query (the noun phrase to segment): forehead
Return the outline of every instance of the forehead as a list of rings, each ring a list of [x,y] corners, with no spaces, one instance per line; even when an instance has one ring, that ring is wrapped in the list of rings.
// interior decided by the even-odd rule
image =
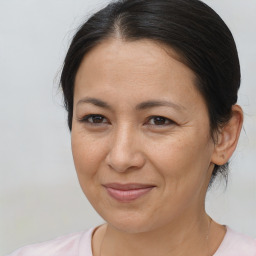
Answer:
[[[88,62],[90,66],[91,65],[95,64],[99,67],[100,64],[106,65],[115,61],[117,64],[122,62],[122,67],[126,68],[126,63],[127,65],[132,64],[137,70],[140,66],[144,68],[147,66],[153,68],[157,68],[159,65],[164,66],[169,66],[173,63],[170,62],[171,59],[175,60],[180,63],[180,65],[185,66],[180,55],[173,49],[166,45],[159,42],[147,39],[138,40],[134,41],[127,41],[117,38],[109,38],[97,45],[88,52],[83,59],[78,70],[77,76],[79,76],[79,72]],[[98,60],[102,60],[99,64]],[[155,63],[158,66],[154,66]]]
[[[82,61],[76,76],[75,85],[75,97],[81,94],[100,93],[104,96],[104,92],[112,91],[113,95],[120,93],[126,93],[127,96],[136,92],[137,98],[139,94],[142,98],[150,95],[161,96],[168,94],[183,96],[188,93],[193,97],[198,94],[195,84],[196,78],[194,72],[181,62],[178,54],[173,49],[169,48],[162,44],[150,40],[126,41],[119,39],[107,39],[88,52]]]

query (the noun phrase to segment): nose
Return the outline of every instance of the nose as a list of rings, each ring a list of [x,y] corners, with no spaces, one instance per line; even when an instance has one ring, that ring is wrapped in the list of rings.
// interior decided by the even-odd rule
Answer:
[[[106,158],[107,163],[110,168],[118,172],[124,172],[128,170],[134,170],[142,168],[145,163],[145,156],[144,156],[141,143],[140,143],[138,134],[132,129],[128,127],[122,127],[112,134],[112,138],[110,148]]]

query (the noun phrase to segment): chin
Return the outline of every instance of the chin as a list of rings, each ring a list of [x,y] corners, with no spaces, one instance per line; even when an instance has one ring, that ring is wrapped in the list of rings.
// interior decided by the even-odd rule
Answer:
[[[142,233],[150,231],[152,229],[149,226],[144,224],[145,223],[140,223],[136,222],[132,221],[134,222],[118,222],[112,223],[108,222],[109,226],[110,225],[117,230],[125,233],[134,234]]]
[[[149,216],[145,216],[145,212],[143,215],[139,215],[141,214],[136,212],[134,213],[129,213],[127,212],[116,214],[112,211],[112,212],[111,216],[102,214],[103,219],[111,226],[116,229],[122,232],[133,234],[146,232],[150,231],[154,229],[154,224],[153,226],[152,218]]]

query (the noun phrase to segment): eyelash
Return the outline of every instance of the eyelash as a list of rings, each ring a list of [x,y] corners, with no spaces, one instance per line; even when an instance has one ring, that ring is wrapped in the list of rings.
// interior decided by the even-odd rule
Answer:
[[[86,116],[78,120],[79,121],[85,123],[87,123],[91,125],[97,125],[95,126],[99,125],[103,125],[101,124],[105,123],[103,124],[108,123],[108,121],[106,122],[100,122],[96,123],[98,122],[95,123],[91,121],[88,120],[91,118],[99,118],[108,120],[102,115],[98,114],[89,114],[91,115],[86,115]]]
[[[94,126],[99,126],[103,124],[107,124],[111,123],[102,115],[98,114],[89,114],[91,115],[86,115],[86,116],[78,120],[79,121],[83,123],[87,123]],[[175,124],[176,123],[172,120],[168,118],[161,116],[151,116],[147,118],[146,124],[147,124],[150,126],[154,126],[163,127]],[[154,120],[158,119],[158,121],[164,121],[164,123],[162,124],[151,124],[150,121],[156,119]],[[90,118],[97,118],[96,120],[100,118],[100,120],[107,120],[104,122],[95,122],[94,124],[93,119],[90,121],[89,122]]]
[[[160,127],[167,126],[175,124],[176,123],[172,120],[168,118],[161,116],[151,116],[147,119],[147,123],[151,122],[149,121],[151,120],[158,119],[159,122],[159,120],[164,121],[164,124],[148,124],[151,126],[158,126]]]

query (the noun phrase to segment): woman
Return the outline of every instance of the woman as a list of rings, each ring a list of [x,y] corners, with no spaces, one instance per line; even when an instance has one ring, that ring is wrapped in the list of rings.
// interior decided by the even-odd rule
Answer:
[[[96,211],[106,220],[106,224],[83,233],[72,234],[52,241],[22,248],[11,255],[91,255],[95,256],[138,255],[213,255],[217,256],[236,255],[256,255],[256,243],[253,239],[237,233],[211,219],[204,210],[206,191],[219,173],[227,177],[228,161],[236,147],[243,121],[243,114],[240,106],[236,105],[238,91],[240,84],[240,69],[236,47],[231,33],[219,16],[210,8],[198,0],[124,0],[112,3],[91,17],[77,32],[72,42],[66,57],[61,77],[61,81],[68,117],[68,124],[71,131],[73,157],[81,187]]]

